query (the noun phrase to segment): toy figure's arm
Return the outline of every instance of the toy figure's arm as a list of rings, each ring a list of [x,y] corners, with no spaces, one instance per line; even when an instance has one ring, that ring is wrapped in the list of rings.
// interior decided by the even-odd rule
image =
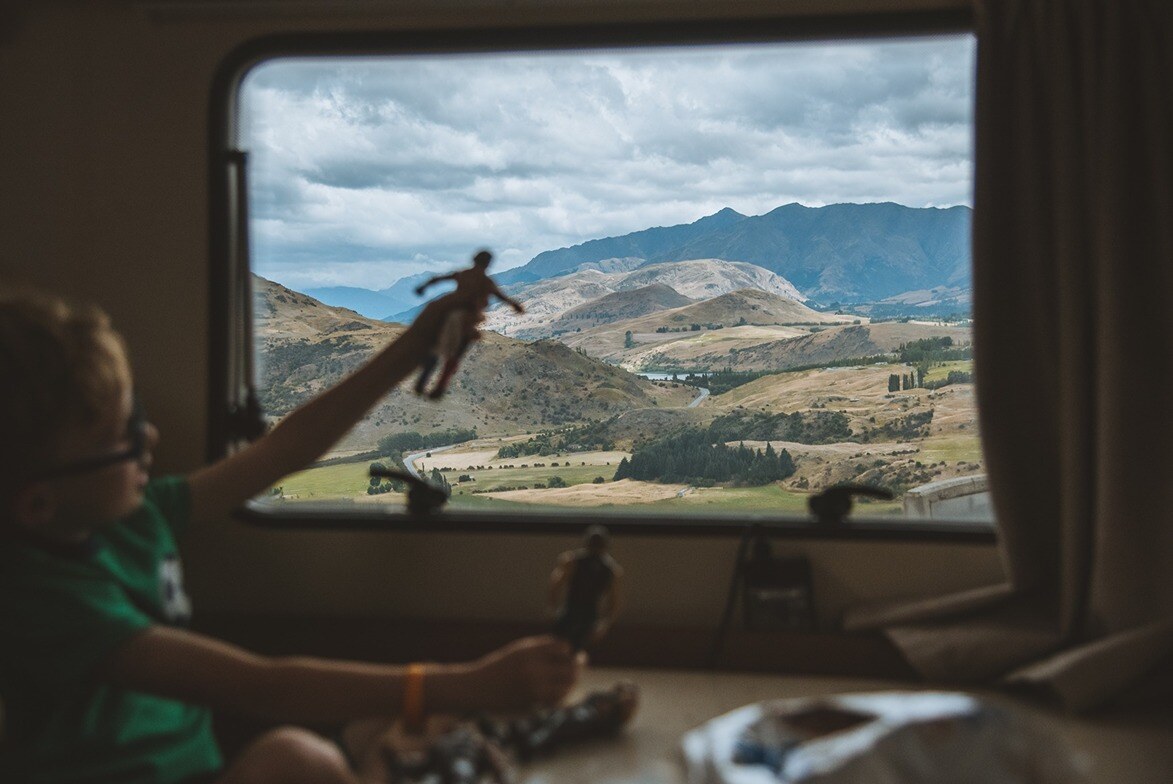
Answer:
[[[127,689],[279,721],[335,723],[358,718],[401,715],[407,678],[405,667],[300,657],[264,657],[212,638],[172,627],[156,626],[137,634],[116,649],[96,673],[98,678]],[[566,643],[549,636],[521,639],[468,664],[427,664],[423,685],[424,708],[429,713],[530,710],[535,704],[554,706],[562,700],[577,680],[579,664]]]
[[[551,609],[557,611],[561,604],[565,589],[573,573],[574,567],[574,552],[566,552],[561,555],[555,568],[551,574],[548,586],[548,604]]]
[[[496,285],[493,281],[489,280],[488,284],[491,294],[495,296],[502,301],[511,306],[516,313],[520,314],[525,312],[524,306],[518,301],[503,293]]]
[[[616,564],[614,568],[613,577],[607,591],[602,598],[599,611],[600,619],[597,630],[600,635],[606,632],[613,623],[622,608],[622,590],[621,585],[623,574],[623,569]]]
[[[450,273],[450,274],[434,276],[416,287],[414,290],[418,297],[423,295],[427,288],[439,282],[456,279],[456,273]]]
[[[440,326],[450,312],[467,305],[453,294],[447,294],[428,305],[411,326],[394,341],[346,378],[292,412],[269,432],[235,454],[196,471],[189,476],[191,496],[191,516],[193,520],[221,519],[250,498],[272,486],[283,477],[310,464],[346,434],[384,395],[417,367],[435,342]]]

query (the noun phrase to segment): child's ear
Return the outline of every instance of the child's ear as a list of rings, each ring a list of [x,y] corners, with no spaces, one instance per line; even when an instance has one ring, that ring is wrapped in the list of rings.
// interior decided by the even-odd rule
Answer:
[[[16,524],[28,530],[40,530],[52,520],[56,512],[56,499],[48,482],[42,481],[32,483],[17,491],[12,507]]]

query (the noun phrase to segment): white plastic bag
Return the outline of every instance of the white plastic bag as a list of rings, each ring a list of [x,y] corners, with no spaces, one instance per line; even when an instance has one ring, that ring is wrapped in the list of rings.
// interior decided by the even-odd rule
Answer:
[[[682,744],[690,784],[967,784],[1077,784],[1084,781],[1082,762],[1064,742],[1024,715],[965,694],[945,692],[883,692],[773,701],[750,705],[714,719],[684,735]]]

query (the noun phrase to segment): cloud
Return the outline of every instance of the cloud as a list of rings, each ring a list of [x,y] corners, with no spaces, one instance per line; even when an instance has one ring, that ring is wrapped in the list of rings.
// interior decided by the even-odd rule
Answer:
[[[761,214],[791,201],[815,206],[838,202],[893,201],[913,206],[945,206],[971,202],[973,43],[969,37],[901,41],[784,44],[615,51],[272,61],[253,70],[242,89],[242,143],[250,154],[255,268],[294,288],[330,283],[382,288],[405,274],[462,265],[475,247],[493,247],[501,270],[524,263],[541,251],[655,226],[690,222],[728,205],[745,214]]]

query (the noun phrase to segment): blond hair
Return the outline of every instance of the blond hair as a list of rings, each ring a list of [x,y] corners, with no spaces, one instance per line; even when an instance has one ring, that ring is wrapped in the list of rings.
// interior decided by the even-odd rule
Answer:
[[[35,472],[52,466],[63,434],[95,424],[107,415],[130,384],[130,373],[124,341],[111,325],[109,317],[95,305],[75,306],[49,294],[27,290],[18,292],[0,292],[0,434],[0,510],[6,507],[13,493]]]

